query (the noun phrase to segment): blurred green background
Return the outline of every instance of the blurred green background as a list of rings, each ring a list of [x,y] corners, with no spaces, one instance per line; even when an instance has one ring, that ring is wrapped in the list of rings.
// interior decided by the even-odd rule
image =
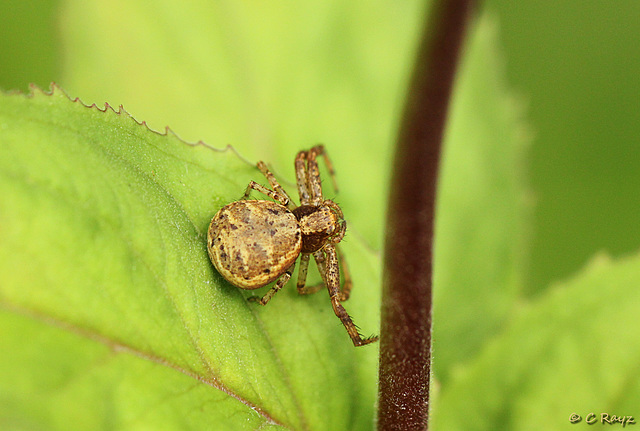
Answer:
[[[605,251],[614,256],[625,255],[638,249],[640,242],[640,224],[638,220],[638,191],[640,187],[640,86],[640,51],[637,44],[640,39],[640,2],[629,0],[611,2],[600,0],[585,2],[576,0],[546,1],[525,1],[491,0],[486,4],[499,14],[502,41],[510,84],[527,102],[534,140],[530,155],[531,183],[534,193],[535,205],[529,287],[536,290],[544,287],[552,280],[566,277],[579,268],[596,252]]]
[[[632,0],[582,2],[577,0],[550,1],[530,0],[515,2],[504,0],[489,0],[483,6],[496,16],[510,87],[525,104],[533,140],[528,160],[534,215],[527,287],[532,294],[554,281],[565,278],[580,268],[596,252],[605,251],[614,256],[625,255],[637,249],[640,242],[640,224],[637,219],[640,172],[637,162],[640,158],[640,51],[637,46],[640,35],[640,2]],[[88,100],[65,85],[60,27],[74,24],[56,22],[60,5],[55,1],[29,0],[20,2],[0,1],[0,88],[26,91],[32,82],[46,89],[51,81],[57,82],[74,96],[100,104],[105,100]],[[131,105],[130,101],[108,100],[113,103]]]

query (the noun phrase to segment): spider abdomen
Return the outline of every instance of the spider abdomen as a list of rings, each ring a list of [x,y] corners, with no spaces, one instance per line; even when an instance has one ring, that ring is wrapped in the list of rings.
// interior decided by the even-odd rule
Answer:
[[[259,200],[243,200],[230,203],[218,211],[211,222],[208,233],[208,251],[212,262],[221,275],[229,282],[243,289],[256,289],[272,282],[282,275],[296,260],[302,250],[302,235],[299,223],[294,214],[282,205],[271,201]]]

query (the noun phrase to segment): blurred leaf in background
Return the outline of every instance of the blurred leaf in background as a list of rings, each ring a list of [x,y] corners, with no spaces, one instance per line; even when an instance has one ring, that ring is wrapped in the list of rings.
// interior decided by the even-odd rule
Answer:
[[[433,410],[433,428],[437,430],[530,430],[542,427],[547,430],[564,430],[587,425],[588,414],[594,413],[597,421],[594,426],[607,426],[600,415],[632,416],[638,421],[637,407],[640,396],[640,382],[637,377],[637,365],[640,358],[640,327],[636,324],[640,305],[640,254],[630,257],[613,262],[606,256],[597,256],[571,280],[552,286],[534,302],[523,307],[502,333],[486,344],[480,356],[455,370],[453,378],[442,388]],[[575,425],[569,421],[572,415],[581,417]]]
[[[60,38],[57,21],[58,2],[49,0],[25,0],[23,1],[0,1],[0,88],[7,90],[13,89],[26,91],[30,83],[34,83],[46,89],[50,82],[61,79]]]
[[[455,85],[438,182],[437,213],[434,258],[434,350],[436,375],[445,384],[456,364],[468,361],[477,354],[481,346],[504,325],[523,292],[531,222],[530,192],[526,174],[526,154],[529,144],[523,110],[506,86],[502,58],[497,47],[497,24],[485,16],[472,27]]]
[[[498,11],[508,78],[512,87],[527,103],[534,138],[529,160],[531,180],[534,192],[535,206],[531,256],[527,288],[533,293],[545,288],[553,281],[566,278],[586,264],[595,253],[605,251],[615,256],[623,256],[636,251],[640,244],[640,225],[638,221],[638,191],[640,187],[640,55],[636,42],[640,39],[640,2],[633,0],[584,2],[577,0],[549,1],[531,1],[487,0],[488,9]]]

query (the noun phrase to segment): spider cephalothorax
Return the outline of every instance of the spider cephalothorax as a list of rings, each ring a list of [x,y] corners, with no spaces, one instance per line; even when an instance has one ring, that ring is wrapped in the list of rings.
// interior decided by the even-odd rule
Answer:
[[[310,294],[318,291],[323,285],[327,287],[335,314],[339,317],[356,347],[377,341],[378,336],[363,338],[340,302],[348,299],[352,284],[343,256],[337,248],[346,231],[346,223],[341,209],[334,201],[323,199],[317,156],[323,156],[333,180],[335,173],[322,145],[307,150],[299,152],[295,160],[297,187],[300,198],[300,206],[296,206],[263,162],[256,164],[272,186],[272,190],[253,181],[248,184],[243,200],[231,203],[220,209],[211,222],[208,233],[208,251],[212,262],[223,277],[233,284],[244,289],[256,289],[277,280],[275,284],[262,298],[254,297],[250,299],[265,305],[277,291],[281,289],[291,277],[297,258],[300,257],[297,289],[300,294]],[[307,287],[306,281],[309,259],[313,256],[323,280],[322,285]],[[273,198],[276,202],[262,200],[247,200],[252,189]],[[343,269],[345,284],[340,288],[340,265]]]
[[[337,244],[343,237],[346,230],[346,223],[343,219],[342,213],[337,204],[329,200],[325,200],[320,206],[304,205],[295,208],[292,212],[296,217],[300,225],[302,234],[302,253],[312,253],[322,248],[328,241]]]

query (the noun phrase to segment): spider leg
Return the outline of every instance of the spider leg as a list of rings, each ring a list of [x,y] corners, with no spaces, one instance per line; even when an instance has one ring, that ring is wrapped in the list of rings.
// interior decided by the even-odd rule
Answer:
[[[334,170],[333,165],[329,157],[327,152],[322,144],[321,144],[312,148],[309,152],[309,157],[315,159],[316,157],[321,155],[323,158],[332,180],[332,184],[336,193],[338,192],[338,188]]]
[[[268,169],[264,162],[260,161],[257,166],[269,182],[273,190],[271,190],[264,186],[253,181],[250,182],[245,191],[243,199],[247,199],[249,196],[252,189],[264,194],[270,197],[276,201],[292,210],[296,207],[295,206],[286,192]]]
[[[301,255],[298,275],[297,288],[299,294],[303,295],[312,294],[318,292],[324,286],[324,282],[314,286],[306,286],[306,281],[309,262],[311,254],[307,253],[302,253]]]
[[[340,290],[340,294],[339,299],[341,303],[349,299],[351,290],[353,285],[350,272],[347,265],[345,257],[340,248],[337,246],[339,264],[342,269],[344,280]],[[314,286],[307,286],[305,287],[308,262],[308,258],[306,264],[301,257],[301,264],[299,268],[298,285],[297,285],[299,294],[310,294],[315,293],[324,287],[325,283],[324,281]],[[304,265],[304,273],[302,272]]]
[[[322,145],[312,148],[307,155],[307,168],[306,173],[309,192],[311,196],[310,205],[319,206],[323,200],[323,196],[319,168],[317,162],[316,157],[323,149]]]
[[[252,296],[247,299],[253,302],[257,302],[261,305],[266,305],[273,296],[288,282],[292,275],[294,268],[295,264],[290,266],[282,276],[280,276],[274,286],[261,298],[258,296]]]
[[[251,192],[251,190],[255,190],[275,200],[281,204],[288,206],[289,200],[280,195],[276,192],[254,181],[250,181],[244,193],[243,200],[247,200]]]
[[[310,197],[308,185],[308,179],[306,163],[308,151],[300,151],[297,155],[295,159],[295,167],[297,187],[300,199],[300,205],[310,205]]]
[[[340,280],[339,273],[339,266],[335,246],[329,243],[324,249],[313,253],[323,278],[328,289],[334,312],[344,325],[355,346],[360,346],[372,343],[378,340],[378,336],[373,336],[365,338],[358,332],[358,329],[345,309],[341,304]]]
[[[300,197],[301,205],[312,205],[317,206],[321,204],[323,200],[323,195],[318,164],[316,159],[319,155],[323,157],[331,178],[335,192],[338,191],[334,168],[323,145],[318,145],[307,151],[300,151],[295,160],[295,166],[297,185]]]
[[[343,275],[344,279],[344,283],[342,286],[340,294],[340,302],[345,301],[349,299],[351,290],[353,285],[350,272],[347,265],[344,253],[340,247],[336,245],[337,252],[340,265]]]

